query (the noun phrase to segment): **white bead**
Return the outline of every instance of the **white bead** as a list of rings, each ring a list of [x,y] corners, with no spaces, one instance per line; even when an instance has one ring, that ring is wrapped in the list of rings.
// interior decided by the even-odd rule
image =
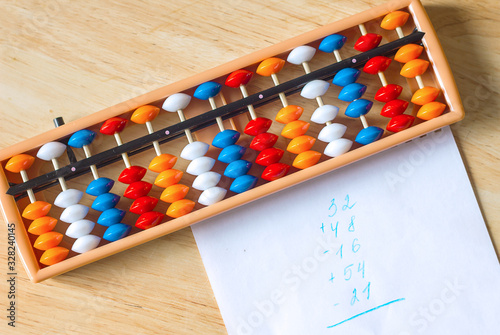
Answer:
[[[55,205],[61,208],[66,208],[70,206],[78,203],[81,199],[83,195],[83,192],[75,189],[67,189],[67,190],[60,193],[59,194],[54,201],[54,205]]]
[[[324,151],[324,154],[331,157],[336,157],[341,155],[349,151],[353,143],[352,141],[344,138],[340,138],[329,143],[326,147]]]
[[[83,219],[87,214],[90,208],[81,204],[76,204],[68,207],[62,212],[60,217],[61,221],[69,223],[72,223],[79,220]]]
[[[316,49],[310,46],[299,46],[292,50],[288,56],[287,61],[293,64],[299,65],[312,59],[316,51]]]
[[[202,156],[204,157],[199,157],[193,160],[188,166],[186,170],[186,172],[192,175],[196,175],[197,176],[203,173],[211,170],[215,163],[215,161],[212,157]]]
[[[95,248],[99,245],[101,238],[95,235],[86,235],[77,239],[74,243],[71,250],[77,253],[82,253],[86,252]]]
[[[168,97],[164,102],[162,108],[167,111],[170,112],[176,112],[185,108],[190,102],[191,98],[192,97],[188,95],[183,93],[177,93]]]
[[[195,141],[185,146],[180,155],[181,158],[188,160],[193,160],[199,157],[201,157],[205,155],[209,149],[209,144],[203,142],[197,141]]]
[[[314,112],[311,117],[311,121],[321,124],[331,121],[336,117],[339,111],[339,108],[335,106],[331,105],[324,105],[322,106],[317,108]]]
[[[37,153],[37,157],[43,160],[49,161],[62,155],[66,149],[66,145],[62,143],[58,142],[50,142],[45,144],[41,147]]]
[[[337,123],[333,123],[323,128],[318,135],[318,139],[324,142],[328,143],[340,138],[345,134],[347,128],[345,125]]]
[[[227,192],[227,190],[223,188],[219,187],[213,187],[203,191],[198,200],[199,203],[203,205],[208,206],[220,201],[224,198]]]
[[[92,221],[84,219],[73,222],[70,224],[66,231],[66,235],[71,238],[79,238],[86,235],[90,234],[90,233],[93,229],[95,225],[96,224]]]
[[[212,171],[208,171],[208,172],[203,173],[196,177],[192,184],[192,188],[202,191],[204,191],[208,189],[217,185],[221,178],[220,174]]]
[[[326,93],[328,89],[330,84],[326,81],[320,80],[313,80],[305,85],[302,90],[300,94],[302,96],[305,98],[310,99],[314,99],[325,94]]]

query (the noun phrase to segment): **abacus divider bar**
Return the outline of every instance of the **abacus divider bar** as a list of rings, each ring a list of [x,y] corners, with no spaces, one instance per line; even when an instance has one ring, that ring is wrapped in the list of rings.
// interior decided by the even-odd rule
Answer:
[[[252,119],[253,120],[257,118],[255,110],[253,106],[253,105],[249,104],[251,105],[247,105],[248,110]],[[247,98],[248,97],[248,93],[245,85],[241,84],[240,86],[240,90],[242,94],[243,98]]]

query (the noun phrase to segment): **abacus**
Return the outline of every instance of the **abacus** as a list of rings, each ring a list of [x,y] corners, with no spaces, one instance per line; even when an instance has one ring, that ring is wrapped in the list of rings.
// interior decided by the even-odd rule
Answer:
[[[463,118],[463,108],[449,68],[431,24],[420,2],[416,0],[395,0],[384,5],[325,26],[218,67],[67,124],[58,121],[58,128],[0,151],[0,198],[6,222],[16,224],[18,250],[28,274],[33,282],[41,281],[188,226],[199,221],[265,196],[410,140]]]

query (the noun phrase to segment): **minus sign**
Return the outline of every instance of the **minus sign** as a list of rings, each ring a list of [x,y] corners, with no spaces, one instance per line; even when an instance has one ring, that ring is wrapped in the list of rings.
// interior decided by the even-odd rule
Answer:
[[[17,273],[7,273],[7,275],[17,275]]]
[[[338,303],[334,304],[334,307],[340,304]]]

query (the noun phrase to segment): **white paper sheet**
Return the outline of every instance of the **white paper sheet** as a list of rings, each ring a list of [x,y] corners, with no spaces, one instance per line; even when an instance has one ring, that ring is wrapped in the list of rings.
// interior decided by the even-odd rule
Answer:
[[[461,159],[449,127],[437,132],[254,202],[193,226],[193,231],[229,335],[266,334],[308,335],[335,334],[394,334],[399,335],[422,334],[498,334],[500,303],[500,271],[499,264]]]

